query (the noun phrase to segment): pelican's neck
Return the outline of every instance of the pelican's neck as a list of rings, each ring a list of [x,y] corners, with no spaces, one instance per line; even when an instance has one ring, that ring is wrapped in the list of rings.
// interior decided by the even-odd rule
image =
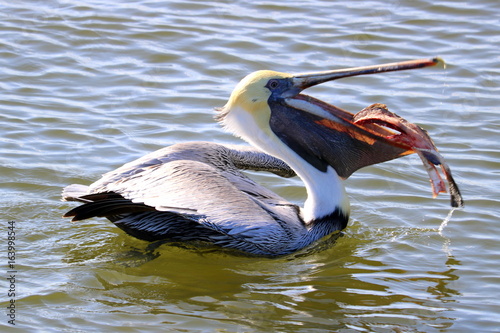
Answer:
[[[307,198],[304,204],[302,215],[305,222],[308,223],[326,217],[339,210],[346,216],[350,214],[349,202],[343,182],[332,167],[328,166],[327,172],[322,172],[308,164],[306,173],[303,173],[296,168],[292,167],[304,183],[307,191]]]
[[[307,197],[302,210],[302,218],[306,224],[322,219],[338,211],[345,216],[349,216],[350,210],[349,202],[342,179],[337,174],[331,166],[327,166],[327,171],[323,172],[317,169],[302,158],[290,148],[280,141],[282,148],[278,150],[261,148],[268,153],[281,159],[291,167],[301,179],[306,187]]]
[[[279,158],[288,164],[296,173],[304,183],[307,191],[307,197],[302,210],[302,218],[306,224],[316,221],[329,216],[337,211],[346,216],[350,215],[349,203],[342,180],[333,168],[328,166],[327,171],[323,172],[317,169],[306,161],[277,137],[268,126],[263,126],[269,120],[263,119],[261,124],[257,124],[252,116],[244,110],[237,107],[226,114],[222,122],[225,128],[242,138],[254,146],[275,157]]]

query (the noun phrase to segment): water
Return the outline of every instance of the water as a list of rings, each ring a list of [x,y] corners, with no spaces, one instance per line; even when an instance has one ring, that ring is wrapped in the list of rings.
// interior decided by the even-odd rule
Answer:
[[[49,332],[156,332],[160,331],[219,332],[486,332],[498,330],[500,309],[499,182],[500,151],[498,147],[499,115],[498,98],[500,7],[496,0],[464,3],[452,1],[307,1],[283,3],[259,1],[116,1],[0,1],[0,124],[2,253],[1,306],[0,323],[2,331]],[[226,143],[240,143],[213,122],[214,107],[222,106],[236,83],[246,74],[257,69],[304,72],[438,56],[448,61],[445,67],[346,79],[311,89],[307,93],[354,112],[374,102],[387,103],[390,109],[427,129],[449,163],[465,198],[466,208],[451,213],[447,194],[432,200],[428,178],[417,157],[412,156],[361,170],[346,182],[352,205],[352,219],[342,238],[318,249],[276,259],[247,258],[208,248],[197,248],[176,244],[154,247],[128,236],[105,220],[93,219],[72,224],[60,216],[74,204],[59,202],[61,188],[70,183],[91,183],[103,173],[155,149],[178,142],[205,140]],[[306,194],[298,179],[281,179],[268,174],[251,173],[252,177],[298,204]],[[8,297],[8,220],[16,223],[15,297]],[[9,325],[7,313],[10,299],[16,299],[15,326]]]

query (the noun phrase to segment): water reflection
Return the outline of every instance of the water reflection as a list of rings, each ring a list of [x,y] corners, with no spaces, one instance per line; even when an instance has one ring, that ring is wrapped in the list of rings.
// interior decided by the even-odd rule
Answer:
[[[231,325],[269,330],[275,330],[306,327],[328,330],[347,328],[372,331],[380,328],[405,331],[412,326],[420,330],[450,328],[455,320],[449,311],[454,300],[460,293],[449,284],[457,280],[456,268],[461,263],[450,255],[443,261],[439,256],[427,263],[416,262],[410,271],[404,260],[415,260],[415,244],[411,241],[412,232],[405,231],[396,236],[394,230],[377,230],[378,237],[371,239],[362,232],[338,237],[330,247],[307,255],[299,254],[277,259],[256,258],[226,254],[211,247],[203,249],[166,244],[153,249],[147,243],[136,241],[118,233],[82,244],[78,251],[70,251],[66,258],[67,262],[81,267],[87,272],[78,284],[69,283],[68,288],[79,295],[100,304],[101,311],[124,313],[123,304],[128,304],[127,311],[134,313],[154,313],[157,317],[183,313],[203,320],[223,316]],[[445,247],[446,239],[428,233],[434,242],[439,238]],[[392,239],[389,243],[375,240]],[[420,231],[419,237],[423,236],[428,231]],[[390,253],[397,248],[400,254]]]
[[[446,278],[438,279],[436,281],[436,285],[428,287],[427,291],[431,294],[436,296],[437,299],[443,302],[456,302],[458,296],[462,295],[458,290],[451,287],[455,281],[459,279],[457,268],[454,268],[462,264],[457,259],[452,256],[449,256],[446,262],[446,266],[449,268],[441,274]]]

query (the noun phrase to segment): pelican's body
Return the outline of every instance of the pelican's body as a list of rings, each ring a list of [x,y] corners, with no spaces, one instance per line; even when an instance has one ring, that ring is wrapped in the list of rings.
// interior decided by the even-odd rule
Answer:
[[[197,142],[178,144],[156,151],[106,174],[98,181],[89,186],[69,185],[63,193],[64,199],[85,202],[66,214],[79,220],[95,216],[105,216],[126,232],[138,238],[151,241],[164,239],[181,240],[201,240],[259,255],[280,255],[290,253],[302,248],[329,234],[346,227],[349,214],[349,205],[342,181],[360,167],[389,160],[414,152],[413,148],[398,140],[389,139],[391,132],[373,125],[362,127],[354,124],[354,115],[300,93],[304,89],[315,84],[347,76],[421,67],[436,64],[435,60],[318,73],[293,75],[269,71],[260,71],[249,75],[238,84],[226,105],[221,110],[217,118],[225,128],[249,142],[256,148],[223,145],[205,142]],[[272,172],[284,177],[299,176],[307,189],[307,198],[303,208],[289,202],[253,181],[240,171],[247,169]]]
[[[304,224],[301,209],[245,176],[240,170],[245,169],[269,171],[287,177],[296,175],[283,161],[248,147],[228,146],[206,142],[189,142],[175,145],[156,151],[103,176],[100,180],[89,187],[73,185],[67,188],[64,196],[92,201],[77,218],[87,218],[87,214],[108,217],[119,227],[135,237],[149,241],[167,239],[186,241],[191,240],[201,240],[259,255],[275,255],[289,253],[308,245],[318,239],[346,226],[348,217],[347,213],[339,210],[319,220]],[[123,198],[136,198],[137,205]]]

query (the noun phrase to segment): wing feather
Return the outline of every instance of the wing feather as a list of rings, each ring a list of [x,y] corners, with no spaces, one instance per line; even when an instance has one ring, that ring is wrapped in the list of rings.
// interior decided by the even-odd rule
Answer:
[[[284,239],[295,241],[291,235],[301,236],[300,230],[306,230],[298,217],[298,208],[256,183],[239,171],[227,157],[214,152],[206,144],[193,150],[192,142],[188,148],[179,150],[178,145],[163,149],[139,159],[103,176],[100,180],[90,186],[90,196],[102,193],[116,193],[135,204],[153,207],[158,211],[182,214],[189,214],[189,219],[241,242],[257,243],[266,248],[279,250],[287,247],[287,242],[277,241]],[[295,228],[298,232],[290,232]],[[216,145],[217,149],[224,146]],[[199,153],[205,151],[205,155]]]

